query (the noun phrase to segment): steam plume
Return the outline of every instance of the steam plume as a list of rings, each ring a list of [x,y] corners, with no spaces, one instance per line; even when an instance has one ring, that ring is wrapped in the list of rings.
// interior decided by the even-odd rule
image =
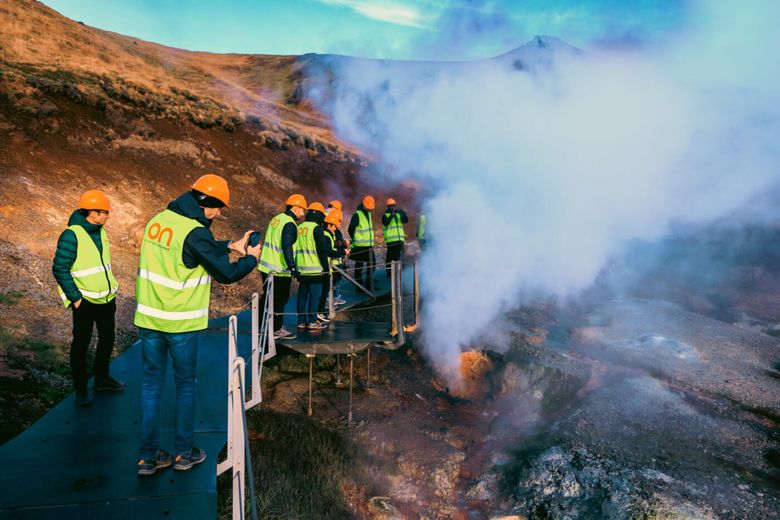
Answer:
[[[758,194],[776,186],[780,177],[780,105],[778,97],[778,45],[770,32],[730,30],[728,2],[707,2],[690,18],[706,21],[658,48],[592,49],[583,54],[552,37],[537,38],[527,46],[491,61],[453,64],[341,61],[330,111],[339,134],[379,157],[394,181],[413,178],[441,187],[426,203],[432,248],[423,259],[425,350],[441,374],[457,379],[458,356],[462,347],[478,340],[497,315],[527,298],[543,295],[567,299],[588,287],[611,258],[633,239],[654,240],[663,237],[673,223],[706,223],[742,208]],[[756,20],[780,20],[775,4],[755,1],[748,7]],[[745,67],[744,63],[765,64],[758,74]],[[741,14],[739,27],[749,25]],[[771,29],[765,22],[752,27]]]

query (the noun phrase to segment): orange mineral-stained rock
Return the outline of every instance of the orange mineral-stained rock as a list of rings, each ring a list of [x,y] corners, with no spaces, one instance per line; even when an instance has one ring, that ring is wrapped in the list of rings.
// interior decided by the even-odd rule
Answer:
[[[456,388],[450,388],[451,394],[461,398],[471,400],[484,398],[488,390],[488,385],[486,374],[493,368],[493,364],[484,352],[476,351],[467,351],[460,354],[460,366],[461,384]]]

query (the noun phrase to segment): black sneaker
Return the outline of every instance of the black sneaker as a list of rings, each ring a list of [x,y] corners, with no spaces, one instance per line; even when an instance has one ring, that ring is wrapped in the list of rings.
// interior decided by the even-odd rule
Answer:
[[[81,408],[88,407],[92,405],[92,401],[87,391],[82,392],[76,392],[75,398],[75,402],[76,406]]]
[[[109,376],[108,378],[95,382],[94,387],[95,391],[115,392],[119,392],[123,391],[125,387],[125,383],[116,380]]]
[[[141,459],[138,463],[137,475],[142,477],[152,475],[159,469],[163,469],[169,467],[173,464],[173,460],[171,454],[164,450],[159,450],[156,456],[151,460],[147,460]]]
[[[203,462],[206,458],[205,451],[194,446],[188,456],[178,455],[175,460],[174,466],[174,470],[181,471],[185,471],[190,469],[194,466]]]

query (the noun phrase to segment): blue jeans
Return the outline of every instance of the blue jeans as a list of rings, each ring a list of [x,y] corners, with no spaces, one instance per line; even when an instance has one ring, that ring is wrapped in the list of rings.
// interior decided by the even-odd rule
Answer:
[[[141,398],[142,421],[141,426],[141,457],[146,460],[154,459],[160,448],[160,407],[169,355],[172,359],[176,389],[175,414],[175,454],[186,456],[190,454],[194,444],[194,419],[197,391],[197,374],[198,342],[199,332],[167,333],[143,328],[139,328],[139,338],[142,346],[143,366],[143,380]]]
[[[299,286],[297,303],[298,325],[315,323],[317,320],[317,315],[321,293],[323,289],[323,285],[321,275],[315,276],[301,276]]]

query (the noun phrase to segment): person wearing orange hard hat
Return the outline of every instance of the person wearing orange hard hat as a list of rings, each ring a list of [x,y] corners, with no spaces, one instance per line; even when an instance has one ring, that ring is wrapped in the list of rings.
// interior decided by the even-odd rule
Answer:
[[[340,232],[337,228],[341,225],[343,218],[343,213],[334,207],[332,211],[328,212],[324,219],[324,236],[326,240],[323,246],[327,263],[323,271],[323,290],[319,300],[317,321],[326,323],[330,321],[327,310],[326,301],[330,291],[331,277],[334,285],[340,280],[341,276],[334,268],[341,265],[341,259],[350,253],[349,247],[343,240],[339,241],[336,235],[340,236]],[[341,298],[341,297],[334,294],[334,305],[339,305],[347,302]]]
[[[359,282],[363,282],[369,289],[373,286],[374,252],[375,235],[371,212],[375,207],[375,201],[372,196],[366,195],[358,206],[350,221],[348,232],[352,241],[352,253],[350,257],[355,263],[355,279]]]
[[[300,273],[295,260],[294,246],[298,237],[298,228],[296,222],[305,216],[307,205],[305,197],[300,194],[292,194],[286,200],[285,210],[272,218],[267,228],[263,245],[262,254],[258,263],[258,267],[264,284],[272,272],[274,276],[273,299],[274,318],[273,323],[275,339],[294,339],[295,335],[284,327],[284,309],[289,299],[291,286],[293,277],[300,278]]]
[[[166,209],[152,217],[145,226],[142,238],[136,289],[137,305],[133,322],[139,329],[139,340],[142,352],[143,376],[141,399],[141,442],[137,476],[145,477],[172,465],[176,471],[186,471],[205,460],[206,452],[194,445],[194,425],[197,391],[198,339],[201,331],[207,329],[212,279],[225,284],[237,282],[253,271],[260,255],[260,245],[248,246],[249,230],[236,242],[215,240],[210,227],[212,223],[230,203],[230,192],[226,178],[209,173],[197,179],[188,191],[169,203]],[[172,360],[176,388],[174,436],[175,459],[160,446],[160,408],[169,356]],[[230,261],[231,250],[244,256],[235,262]]]
[[[96,347],[94,368],[95,378],[93,387],[95,391],[122,391],[125,385],[109,376],[109,365],[115,339],[115,318],[118,283],[112,272],[110,246],[104,226],[112,209],[108,198],[102,190],[93,189],[85,192],[80,196],[76,209],[70,216],[67,228],[60,234],[52,266],[52,271],[65,306],[71,308],[73,323],[73,335],[70,354],[70,365],[75,393],[75,404],[82,408],[92,404],[88,391],[87,353],[95,326],[98,332],[98,342]]]
[[[392,261],[403,261],[404,257],[405,236],[404,225],[409,222],[408,216],[403,210],[398,208],[395,199],[389,197],[386,202],[387,208],[382,217],[383,231],[385,242],[387,249],[385,264],[387,277],[390,278]]]

